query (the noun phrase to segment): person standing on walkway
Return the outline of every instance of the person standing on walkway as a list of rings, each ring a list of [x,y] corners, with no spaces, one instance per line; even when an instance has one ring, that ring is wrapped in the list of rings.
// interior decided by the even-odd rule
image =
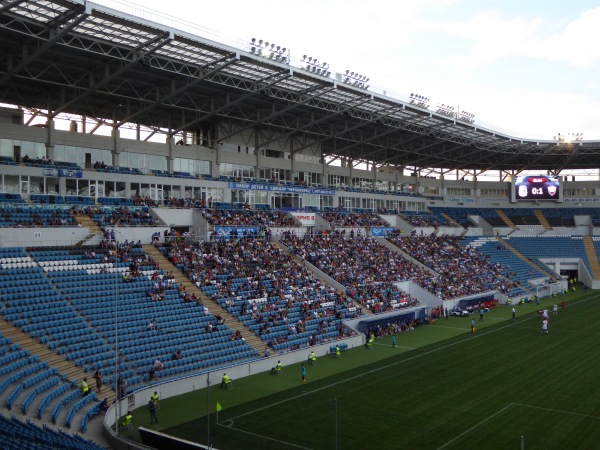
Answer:
[[[148,403],[149,413],[150,411],[151,424],[158,423],[156,408],[156,405],[153,399],[151,398]]]
[[[97,393],[100,394],[102,394],[103,379],[103,375],[101,371],[99,370],[97,370],[93,376],[96,382]]]

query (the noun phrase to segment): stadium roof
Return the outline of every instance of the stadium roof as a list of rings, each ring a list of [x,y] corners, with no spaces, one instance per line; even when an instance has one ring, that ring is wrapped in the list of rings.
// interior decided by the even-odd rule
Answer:
[[[0,102],[50,112],[51,118],[63,112],[109,121],[118,126],[134,122],[171,135],[181,131],[214,130],[219,123],[216,141],[223,142],[247,130],[257,130],[256,148],[266,148],[275,141],[291,143],[294,152],[320,146],[326,159],[347,158],[356,164],[367,161],[386,166],[482,171],[490,170],[517,171],[528,169],[548,171],[557,174],[564,169],[594,169],[600,167],[600,142],[535,141],[512,137],[404,102],[343,83],[338,78],[314,74],[284,62],[261,57],[245,49],[239,49],[81,0],[0,0],[0,38],[2,54],[0,70]]]

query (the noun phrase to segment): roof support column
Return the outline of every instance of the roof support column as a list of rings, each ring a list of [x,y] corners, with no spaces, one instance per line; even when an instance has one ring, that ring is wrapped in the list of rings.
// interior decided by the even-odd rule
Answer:
[[[254,127],[254,136],[255,158],[255,165],[254,169],[255,171],[255,175],[258,179],[260,164],[260,154],[259,156],[260,151],[258,146],[259,144],[259,132],[258,127]],[[258,115],[260,115],[260,112],[258,112]]]
[[[119,156],[120,152],[119,147],[120,134],[120,130],[116,128],[112,128],[111,135],[113,147],[111,151],[113,158],[113,166],[118,167],[120,167],[120,160]]]
[[[46,142],[46,157],[54,162],[55,159],[54,151],[55,141],[55,124],[53,120],[49,119],[46,124],[47,135]]]
[[[168,135],[166,139],[166,143],[168,147],[167,167],[167,171],[171,174],[173,173],[174,150],[175,140],[173,136],[172,135]]]
[[[324,154],[323,147],[322,143],[321,142],[320,149],[321,171],[321,180],[320,184],[327,186],[329,185],[328,173],[326,171],[326,167],[327,167]]]

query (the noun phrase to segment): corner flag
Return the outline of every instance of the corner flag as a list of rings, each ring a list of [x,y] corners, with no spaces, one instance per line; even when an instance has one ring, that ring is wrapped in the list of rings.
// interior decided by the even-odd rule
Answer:
[[[216,405],[216,411],[219,412],[223,409],[219,402],[217,402]]]

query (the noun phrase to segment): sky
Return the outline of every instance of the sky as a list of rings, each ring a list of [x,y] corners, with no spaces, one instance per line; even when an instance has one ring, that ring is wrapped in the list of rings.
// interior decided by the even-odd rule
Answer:
[[[553,140],[557,134],[583,133],[583,140],[600,140],[600,44],[600,6],[598,2],[583,0],[560,1],[540,0],[354,0],[258,0],[254,1],[230,0],[208,1],[186,0],[144,0],[143,4],[121,0],[96,0],[100,4],[194,33],[200,36],[241,48],[246,46],[251,38],[262,39],[289,49],[293,65],[299,65],[303,54],[328,63],[332,73],[350,70],[369,77],[370,90],[405,100],[413,93],[429,97],[432,111],[441,103],[475,114],[475,124],[520,138]]]

